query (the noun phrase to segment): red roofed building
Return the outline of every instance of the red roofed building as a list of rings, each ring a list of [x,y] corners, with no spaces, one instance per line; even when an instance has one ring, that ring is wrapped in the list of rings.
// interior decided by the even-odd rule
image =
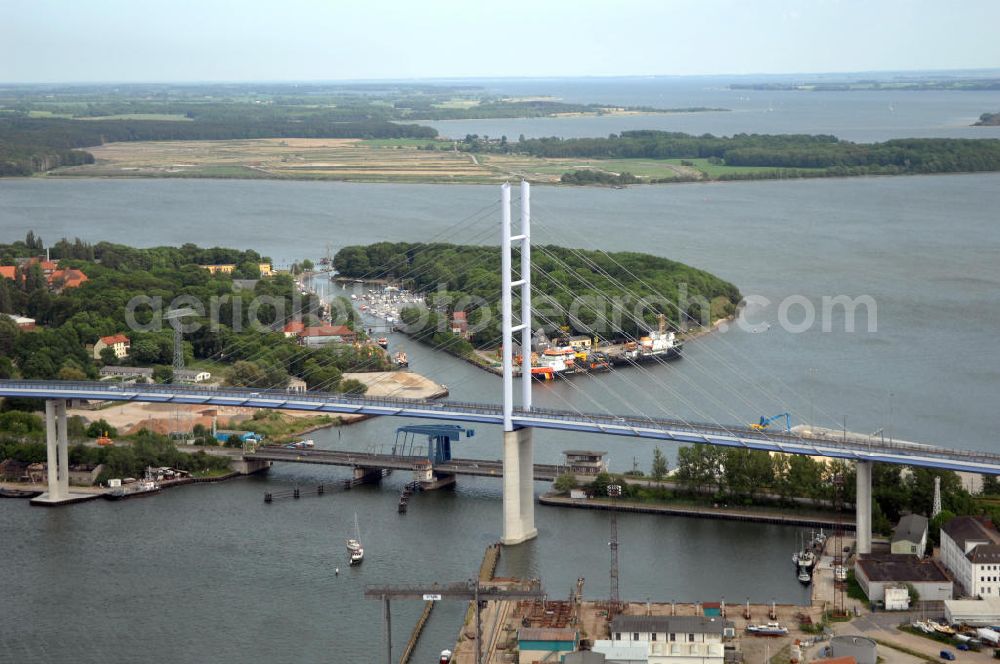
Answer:
[[[286,338],[299,336],[305,328],[303,321],[291,321],[284,326],[283,331]]]
[[[16,266],[0,266],[0,278],[7,278],[12,280],[16,279]]]
[[[112,348],[117,359],[127,357],[130,347],[130,339],[126,336],[122,334],[115,335],[102,337],[94,344],[93,351],[93,355],[94,359],[101,359],[101,351],[106,348]]]
[[[78,287],[89,279],[80,269],[57,269],[50,273],[47,278],[50,287],[54,290],[62,290],[66,288],[73,288]]]
[[[353,343],[356,338],[356,333],[348,327],[341,325],[325,325],[305,327],[298,336],[302,344],[309,346],[314,346],[323,345],[327,343]]]
[[[468,338],[468,326],[466,314],[464,311],[455,311],[452,318],[451,329],[452,333],[462,336],[464,338]]]

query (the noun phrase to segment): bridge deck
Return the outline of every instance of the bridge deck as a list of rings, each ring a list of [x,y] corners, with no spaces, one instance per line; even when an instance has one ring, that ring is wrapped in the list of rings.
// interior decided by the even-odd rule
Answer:
[[[359,452],[328,450],[305,450],[263,447],[252,453],[246,454],[243,458],[270,461],[372,468],[390,468],[396,470],[416,470],[421,462],[426,462],[426,458]],[[434,469],[437,473],[446,474],[498,477],[502,477],[502,462],[498,460],[466,459],[452,459],[446,463],[435,464]],[[557,465],[534,464],[534,479],[541,481],[552,481],[565,469]]]
[[[536,408],[529,411],[515,409],[513,419],[514,426],[621,436],[754,449],[776,452],[920,466],[996,475],[1000,474],[1000,454],[956,449],[928,445],[849,437],[837,440],[776,431],[756,431],[742,425],[729,426],[710,423],[693,423],[675,419],[620,416]],[[357,397],[321,392],[295,393],[286,391],[163,385],[111,385],[99,382],[37,381],[0,380],[0,396],[48,399],[76,399],[193,404],[405,417],[502,425],[503,415],[501,406],[451,401]]]

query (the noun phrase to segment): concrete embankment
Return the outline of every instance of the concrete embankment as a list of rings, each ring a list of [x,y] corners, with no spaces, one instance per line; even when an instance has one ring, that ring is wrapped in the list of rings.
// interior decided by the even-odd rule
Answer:
[[[831,528],[841,527],[850,530],[856,528],[853,519],[832,514],[793,512],[768,511],[758,508],[733,508],[687,505],[676,505],[622,501],[618,501],[613,505],[608,501],[585,498],[577,499],[550,493],[539,496],[539,502],[544,505],[587,509],[608,510],[613,508],[619,511],[670,515],[687,517],[770,523],[782,525]]]

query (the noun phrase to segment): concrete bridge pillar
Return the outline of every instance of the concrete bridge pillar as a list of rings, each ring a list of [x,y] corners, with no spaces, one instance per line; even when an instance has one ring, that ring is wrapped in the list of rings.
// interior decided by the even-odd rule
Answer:
[[[69,498],[68,443],[66,404],[65,400],[46,400],[45,407],[47,454],[47,467],[48,501],[54,503]]]
[[[857,537],[856,544],[857,553],[862,554],[871,553],[872,537],[872,462],[858,460],[856,464],[856,533]]]
[[[530,427],[504,432],[503,479],[503,500],[504,528],[502,542],[506,545],[514,545],[536,537],[537,531],[534,526],[533,445]]]

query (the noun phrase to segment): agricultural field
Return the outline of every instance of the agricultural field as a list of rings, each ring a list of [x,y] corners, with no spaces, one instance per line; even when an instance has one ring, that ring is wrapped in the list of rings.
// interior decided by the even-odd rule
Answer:
[[[163,141],[111,143],[88,149],[96,159],[96,164],[59,169],[52,174],[60,175],[171,177],[209,177],[319,179],[365,181],[435,182],[491,182],[503,178],[476,164],[470,154],[444,150],[419,150],[428,140],[368,141],[357,139],[308,139],[287,138],[213,141]]]
[[[88,149],[96,158],[96,164],[57,169],[52,175],[299,179],[380,182],[493,183],[521,177],[539,183],[558,183],[564,173],[583,170],[601,171],[614,175],[629,173],[647,181],[669,181],[712,180],[724,175],[775,171],[770,167],[749,167],[714,164],[705,159],[640,159],[544,158],[522,154],[470,153],[449,149],[452,141],[421,139],[314,139],[287,138],[209,141],[160,141],[111,143]],[[432,144],[438,149],[423,149]],[[805,172],[816,169],[794,169]]]

